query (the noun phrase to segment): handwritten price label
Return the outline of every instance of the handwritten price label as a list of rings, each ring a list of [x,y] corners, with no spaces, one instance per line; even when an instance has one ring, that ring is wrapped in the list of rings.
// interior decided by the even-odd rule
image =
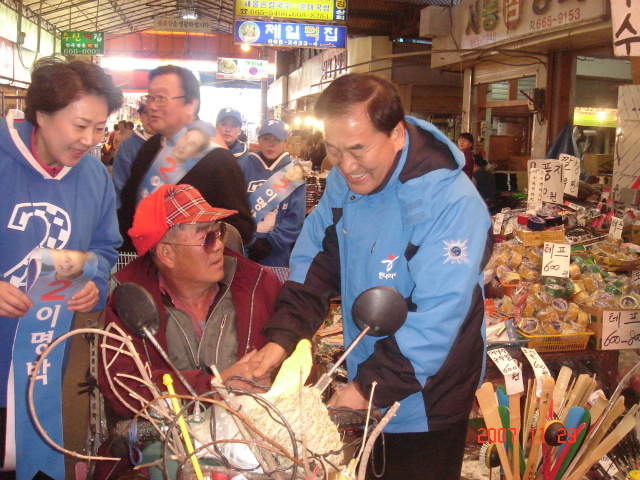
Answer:
[[[545,176],[545,172],[543,169],[535,168],[529,168],[529,175],[527,199],[526,213],[535,215],[542,205]]]
[[[498,235],[501,233],[503,221],[504,221],[505,214],[503,213],[498,213],[495,217],[493,228],[493,233],[494,235]]]
[[[517,217],[513,216],[509,219],[509,220],[505,228],[505,235],[508,235],[512,233],[514,229],[517,222]]]
[[[542,169],[544,172],[544,176],[542,188],[542,199],[540,200],[553,203],[562,204],[564,187],[563,182],[563,164],[559,160],[551,159],[546,159],[542,160],[528,160],[528,169],[531,180],[531,170]]]
[[[622,239],[623,224],[623,220],[617,217],[613,217],[609,220],[611,220],[611,224],[609,232],[609,236],[615,239]]]
[[[567,278],[569,277],[570,257],[570,246],[567,244],[560,244],[548,242],[545,242],[543,251],[542,276],[549,276]]]
[[[546,365],[539,355],[537,351],[533,349],[522,347],[521,349],[527,359],[531,365],[533,369],[535,378],[537,378],[544,375],[551,376],[549,371]]]
[[[640,286],[640,270],[633,270],[631,273],[631,275],[632,281],[634,285]]]
[[[521,371],[517,364],[510,355],[505,348],[497,348],[487,352],[488,356],[491,358],[503,375],[505,379],[505,384],[507,395],[511,395],[523,392],[524,388]]]
[[[640,348],[640,310],[604,310],[602,316],[603,325],[602,330],[602,350],[633,349]]]
[[[566,154],[560,154],[559,159],[563,166],[562,180],[564,187],[564,193],[576,197],[578,196],[578,191],[580,171],[580,160],[576,157]]]

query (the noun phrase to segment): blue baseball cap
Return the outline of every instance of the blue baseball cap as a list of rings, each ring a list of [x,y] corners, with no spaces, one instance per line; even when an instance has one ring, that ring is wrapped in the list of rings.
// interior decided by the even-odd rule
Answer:
[[[266,134],[272,134],[277,138],[282,141],[286,140],[288,136],[288,132],[286,128],[285,123],[280,120],[276,119],[266,119],[262,124],[259,131],[258,136],[259,137]]]
[[[220,122],[226,118],[230,117],[237,121],[240,126],[242,125],[242,116],[239,111],[231,107],[227,107],[220,110],[217,116],[216,123]]]

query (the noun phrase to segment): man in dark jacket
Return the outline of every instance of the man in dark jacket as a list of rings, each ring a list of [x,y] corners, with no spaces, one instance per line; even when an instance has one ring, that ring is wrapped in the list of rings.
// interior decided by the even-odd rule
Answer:
[[[251,378],[250,373],[255,366],[251,361],[254,351],[267,343],[261,328],[273,313],[273,305],[281,284],[273,273],[229,249],[224,249],[225,224],[219,222],[236,212],[210,207],[195,188],[187,185],[165,185],[141,201],[129,232],[139,257],[115,275],[117,283],[133,282],[143,286],[154,298],[160,313],[160,326],[155,338],[198,395],[210,391],[213,365],[221,372],[224,381],[235,375]],[[130,417],[143,406],[119,386],[114,393],[103,368],[99,380],[102,392],[115,413],[122,417]],[[152,380],[163,392],[162,375],[171,372],[170,367],[148,340],[131,335],[135,348],[143,363],[149,363]],[[130,357],[120,355],[109,367],[111,379],[117,374],[141,375]],[[107,324],[114,324],[129,332],[117,313],[112,295],[107,304]],[[151,391],[138,382],[120,377],[125,384],[146,399],[152,399]],[[188,394],[183,385],[176,381],[174,385],[178,394]],[[125,399],[133,408],[127,408],[117,396]],[[107,351],[107,359],[113,359],[113,351]],[[108,339],[107,343],[115,346],[114,340]]]
[[[123,187],[121,195],[122,206],[118,209],[118,219],[123,240],[122,251],[133,251],[133,246],[127,232],[132,224],[141,185],[165,144],[173,145],[174,140],[181,135],[186,127],[198,119],[200,100],[200,85],[192,72],[182,67],[166,64],[151,71],[149,77],[148,95],[142,96],[142,102],[150,114],[150,125],[157,133],[142,146],[131,167],[131,175]],[[224,146],[224,140],[216,138],[217,146],[205,155],[176,183],[193,185],[210,205],[238,211],[229,221],[239,232],[245,245],[251,241],[256,227],[251,215],[250,205],[245,190],[244,177],[233,155]]]

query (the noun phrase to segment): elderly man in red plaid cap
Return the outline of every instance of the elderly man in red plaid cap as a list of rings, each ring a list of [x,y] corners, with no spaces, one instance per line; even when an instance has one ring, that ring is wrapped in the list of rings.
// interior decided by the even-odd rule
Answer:
[[[165,185],[140,202],[129,234],[140,257],[114,275],[118,283],[133,282],[145,288],[155,300],[160,312],[160,327],[155,337],[196,392],[200,394],[211,390],[212,368],[214,364],[225,380],[237,374],[251,379],[250,373],[255,366],[251,360],[253,353],[267,343],[261,328],[273,313],[273,305],[281,284],[272,272],[224,246],[226,228],[222,220],[237,212],[211,207],[194,187],[187,185]],[[162,375],[171,372],[170,367],[148,340],[131,335],[142,361],[149,364],[154,381],[163,392]],[[105,373],[100,371],[100,383],[105,397],[116,415],[126,417],[134,416],[117,398],[109,386]],[[110,373],[127,373],[139,377],[135,364],[130,358],[120,355],[110,367]],[[111,297],[107,305],[107,323],[114,323],[127,330],[116,313],[114,301]],[[125,380],[126,385],[148,400],[151,396],[149,390],[138,382]],[[188,394],[180,382],[174,382],[177,393]],[[123,388],[116,387],[123,398],[132,398]]]

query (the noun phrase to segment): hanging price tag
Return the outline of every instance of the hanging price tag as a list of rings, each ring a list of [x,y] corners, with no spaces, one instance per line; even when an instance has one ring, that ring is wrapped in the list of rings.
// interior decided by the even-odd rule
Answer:
[[[534,371],[534,376],[539,377],[544,375],[551,376],[549,371],[546,365],[539,355],[535,349],[529,348],[521,347],[522,352],[526,357],[531,365]]]
[[[640,286],[640,270],[634,270],[631,272],[631,276],[633,284],[637,286]]]
[[[564,188],[564,193],[576,197],[578,196],[578,191],[580,171],[580,162],[579,158],[566,154],[560,154],[559,159],[563,166],[563,171],[562,180]]]
[[[505,348],[499,348],[497,349],[490,350],[486,353],[493,361],[504,376],[507,395],[511,395],[523,392],[524,388],[521,371],[517,364],[510,355]]]
[[[609,236],[615,239],[622,239],[623,223],[623,219],[616,217],[611,217],[611,225],[609,231]]]
[[[570,254],[570,245],[546,242],[544,244],[543,252],[542,275],[565,278],[569,278]]]
[[[542,206],[542,202],[544,189],[545,173],[544,169],[534,168],[529,168],[529,175],[526,213],[535,215]]]
[[[505,233],[503,234],[508,235],[512,233],[517,223],[517,217],[513,216],[509,219],[509,220],[505,228]]]
[[[606,455],[600,459],[598,463],[600,464],[609,477],[613,478],[619,471],[615,465],[607,455]],[[626,477],[629,478],[631,477]]]
[[[505,215],[504,213],[499,213],[495,216],[493,228],[493,233],[494,235],[498,235],[501,233],[502,227],[503,222]]]

